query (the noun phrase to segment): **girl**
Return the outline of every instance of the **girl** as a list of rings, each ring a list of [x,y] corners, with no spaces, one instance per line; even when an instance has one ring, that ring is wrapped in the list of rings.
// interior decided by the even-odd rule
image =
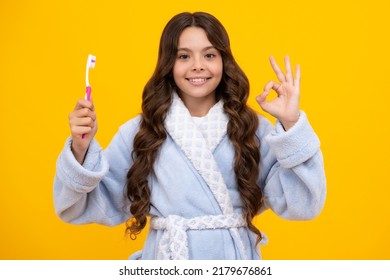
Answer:
[[[261,259],[258,244],[264,236],[252,223],[253,217],[269,208],[283,218],[300,220],[313,218],[321,212],[325,198],[325,179],[322,156],[318,139],[311,127],[304,112],[299,110],[300,70],[298,66],[294,78],[288,57],[285,58],[286,73],[282,72],[271,56],[270,62],[280,82],[270,81],[257,100],[262,109],[278,119],[275,127],[248,107],[249,81],[232,56],[227,32],[218,20],[209,13],[179,13],[169,21],[161,36],[157,66],[143,93],[142,114],[122,125],[104,153],[94,137],[97,131],[96,115],[92,101],[80,99],[69,117],[71,135],[58,159],[54,189],[55,209],[61,219],[75,224],[94,223],[116,225],[127,221],[127,231],[132,239],[144,228],[150,216],[150,228],[143,250],[134,254],[130,259]],[[273,100],[267,102],[266,97],[272,89],[279,95]]]

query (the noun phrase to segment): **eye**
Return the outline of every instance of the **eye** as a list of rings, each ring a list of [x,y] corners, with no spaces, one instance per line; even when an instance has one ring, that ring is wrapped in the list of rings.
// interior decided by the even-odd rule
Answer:
[[[189,55],[185,54],[180,54],[179,56],[178,54],[178,59],[185,60],[189,58]]]
[[[206,54],[205,57],[209,59],[217,57],[216,56],[216,55],[212,53],[208,54]]]

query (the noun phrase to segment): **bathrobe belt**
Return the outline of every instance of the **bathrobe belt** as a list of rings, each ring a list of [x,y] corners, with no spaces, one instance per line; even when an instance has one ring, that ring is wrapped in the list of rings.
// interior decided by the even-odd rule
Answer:
[[[158,245],[158,250],[157,259],[165,259],[182,260],[189,259],[188,243],[187,230],[225,229],[242,227],[246,226],[246,221],[242,214],[232,213],[234,214],[220,215],[207,215],[188,219],[175,215],[170,215],[166,217],[152,217],[150,224],[151,228],[157,230],[163,230],[164,232]]]

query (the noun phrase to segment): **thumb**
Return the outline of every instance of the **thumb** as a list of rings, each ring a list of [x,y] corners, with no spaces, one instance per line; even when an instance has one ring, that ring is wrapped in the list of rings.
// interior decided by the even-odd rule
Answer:
[[[269,94],[269,91],[265,91],[260,95],[256,97],[256,100],[259,105],[260,106],[262,110],[272,115],[271,110],[272,112],[272,103],[268,102],[266,99]]]
[[[266,100],[267,96],[269,95],[269,91],[264,91],[264,92],[256,97],[256,100],[258,104],[262,107],[268,103]]]

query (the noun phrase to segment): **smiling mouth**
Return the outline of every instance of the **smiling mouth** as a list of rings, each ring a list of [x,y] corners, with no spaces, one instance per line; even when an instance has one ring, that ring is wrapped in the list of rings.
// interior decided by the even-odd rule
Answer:
[[[186,80],[188,80],[190,84],[198,86],[198,85],[202,85],[206,83],[209,79],[212,79],[210,78],[186,78]]]

